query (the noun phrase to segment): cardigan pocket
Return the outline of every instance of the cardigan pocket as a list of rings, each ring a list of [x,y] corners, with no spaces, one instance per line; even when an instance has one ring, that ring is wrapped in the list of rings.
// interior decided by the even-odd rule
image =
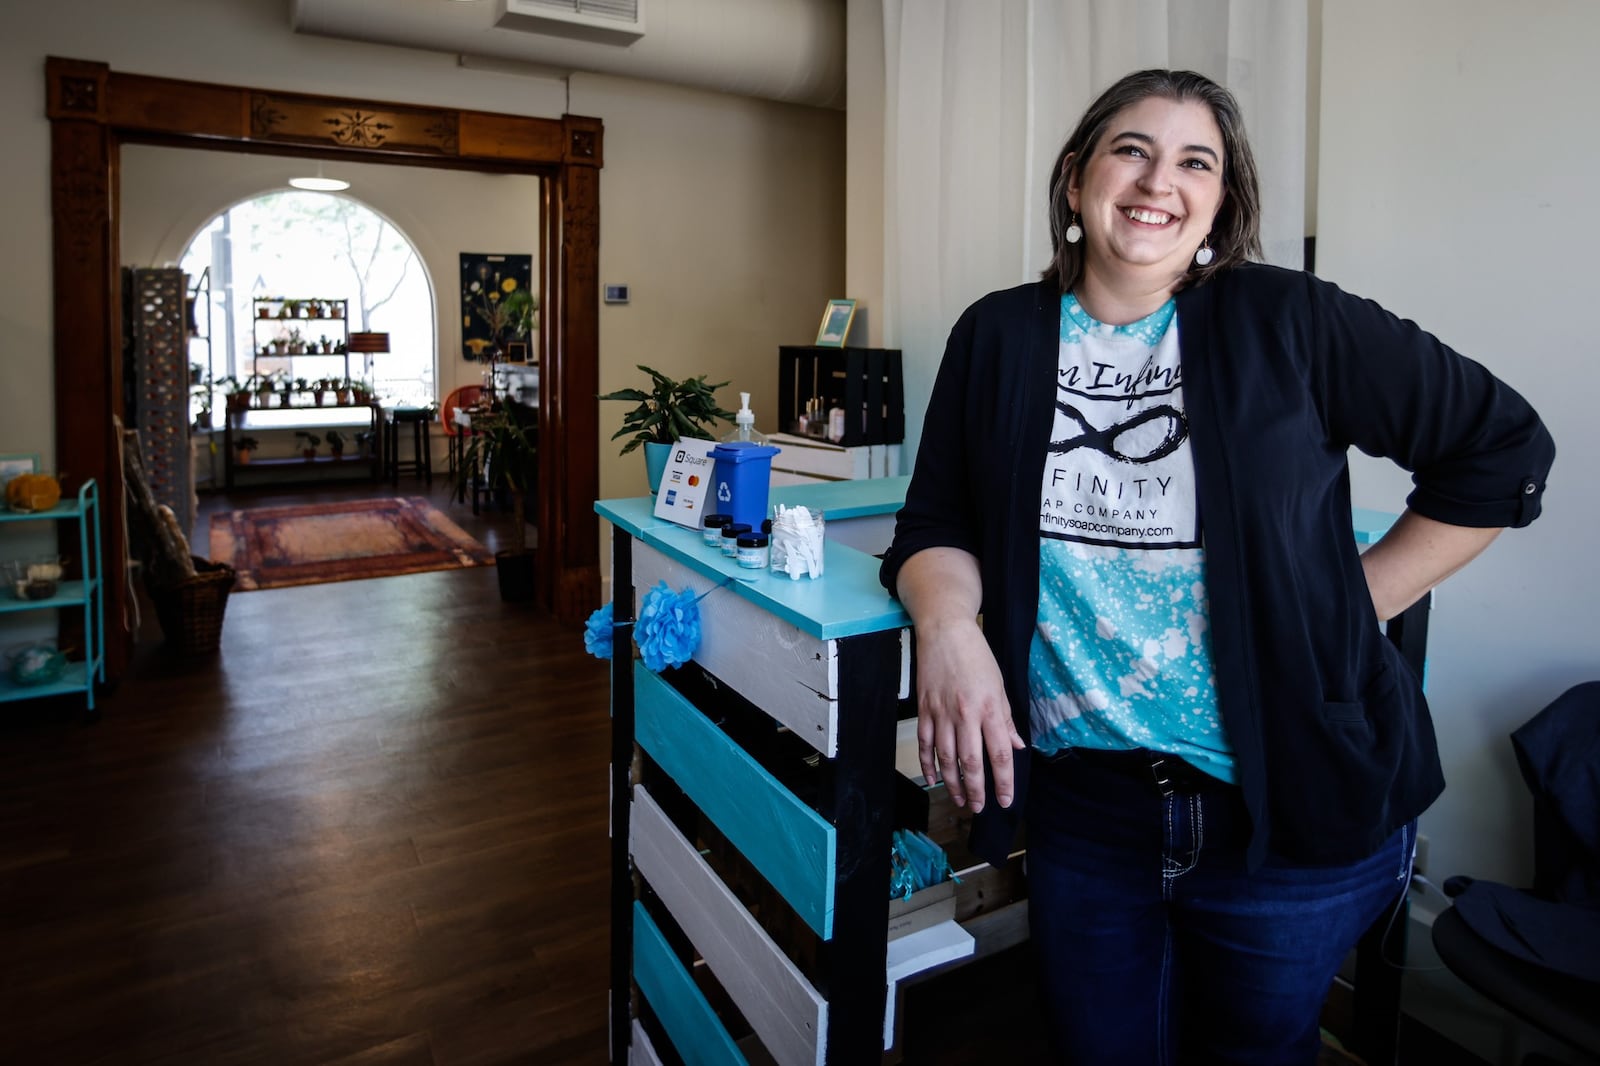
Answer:
[[[1323,715],[1329,722],[1342,722],[1361,723],[1366,721],[1365,702],[1337,702],[1329,701],[1323,703]]]
[[[1322,705],[1324,719],[1330,723],[1364,723],[1369,721],[1368,708],[1382,703],[1395,688],[1396,680],[1388,664],[1379,662],[1376,674],[1365,687],[1358,701],[1343,701],[1325,700]]]

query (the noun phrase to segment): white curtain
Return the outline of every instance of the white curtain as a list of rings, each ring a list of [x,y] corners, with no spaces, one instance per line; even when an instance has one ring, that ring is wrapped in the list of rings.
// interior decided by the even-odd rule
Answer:
[[[1306,174],[1307,0],[882,0],[885,38],[884,344],[902,349],[905,361],[908,453],[920,438],[926,402],[949,329],[963,308],[984,293],[1037,278],[1050,259],[1046,173],[1079,115],[1097,94],[1127,72],[1156,66],[1197,70],[1228,86],[1239,100],[1263,182],[1263,242],[1269,263],[1302,266]]]

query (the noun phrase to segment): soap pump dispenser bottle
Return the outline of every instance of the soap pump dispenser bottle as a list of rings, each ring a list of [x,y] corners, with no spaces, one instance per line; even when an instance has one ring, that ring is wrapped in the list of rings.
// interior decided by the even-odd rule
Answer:
[[[768,444],[767,438],[754,429],[755,416],[749,405],[750,393],[740,392],[741,408],[735,413],[735,428],[722,438],[723,443],[736,442],[748,442],[761,445]]]
[[[735,417],[735,428],[710,451],[713,462],[712,491],[717,511],[731,516],[734,523],[756,530],[766,517],[771,474],[771,460],[780,450],[754,429],[754,415],[749,406],[749,393],[741,393],[741,407]]]

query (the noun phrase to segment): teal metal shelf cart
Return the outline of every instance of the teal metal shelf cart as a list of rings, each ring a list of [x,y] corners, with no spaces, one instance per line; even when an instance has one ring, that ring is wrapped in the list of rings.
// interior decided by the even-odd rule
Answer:
[[[79,490],[75,499],[65,499],[51,510],[23,512],[0,509],[0,559],[6,555],[2,537],[9,523],[49,521],[76,523],[81,578],[60,582],[54,596],[29,600],[17,599],[10,589],[0,590],[0,615],[43,610],[82,611],[84,654],[81,661],[68,661],[60,677],[44,683],[19,685],[0,672],[0,702],[83,692],[90,712],[94,711],[95,683],[106,681],[103,639],[104,586],[102,567],[100,510],[97,484],[91,479]]]

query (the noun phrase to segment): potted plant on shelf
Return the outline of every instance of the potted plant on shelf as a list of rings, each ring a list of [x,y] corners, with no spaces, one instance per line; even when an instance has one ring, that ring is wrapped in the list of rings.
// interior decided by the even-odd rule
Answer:
[[[245,435],[234,442],[238,464],[247,465],[251,460],[251,455],[259,446],[259,440]]]
[[[673,442],[685,437],[709,437],[712,424],[719,420],[732,420],[734,412],[721,408],[715,401],[714,392],[729,383],[707,384],[703,375],[676,381],[647,366],[639,365],[638,369],[651,376],[652,386],[648,392],[637,388],[628,388],[601,395],[598,399],[634,402],[638,405],[625,414],[621,428],[612,436],[612,440],[633,434],[619,454],[625,455],[644,445],[650,493],[656,492]]]
[[[321,442],[321,437],[308,431],[295,431],[295,438],[303,441],[302,450],[303,457],[308,461],[315,460],[317,449]]]
[[[244,410],[248,408],[250,396],[235,376],[227,375],[215,381],[215,385],[223,390],[226,410],[231,412]]]
[[[342,459],[346,441],[344,434],[337,429],[329,429],[325,435],[332,456],[335,460]]]
[[[209,372],[196,363],[191,365],[191,397],[199,405],[194,422],[196,429],[209,431],[212,427],[213,390],[214,385]],[[199,377],[194,376],[193,370],[200,370]]]
[[[511,499],[513,523],[508,547],[495,553],[501,599],[508,602],[520,602],[532,599],[534,592],[534,554],[525,541],[526,505],[537,479],[537,444],[508,409],[504,408],[474,419],[473,430],[457,470],[458,492],[470,492],[477,488],[487,488],[492,494],[503,490]]]

